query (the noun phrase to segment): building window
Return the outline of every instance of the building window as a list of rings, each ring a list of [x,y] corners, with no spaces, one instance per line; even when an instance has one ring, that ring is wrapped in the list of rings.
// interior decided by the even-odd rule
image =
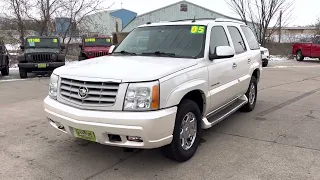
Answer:
[[[187,4],[181,4],[180,7],[180,11],[185,12],[189,11],[188,10],[188,8]]]

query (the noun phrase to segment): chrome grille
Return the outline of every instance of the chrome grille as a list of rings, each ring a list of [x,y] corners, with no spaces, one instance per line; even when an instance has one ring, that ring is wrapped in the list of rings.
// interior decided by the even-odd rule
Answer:
[[[98,57],[108,55],[108,52],[94,52],[94,57]]]
[[[33,59],[29,62],[35,63],[50,62],[52,62],[52,57],[51,59],[52,54],[31,54],[32,58]]]
[[[107,82],[100,82],[82,81],[64,78],[61,78],[60,87],[60,96],[64,99],[75,104],[83,106],[111,106],[115,103],[118,90],[119,86],[119,83]],[[85,98],[81,98],[79,94],[78,93],[80,88],[87,88],[88,92],[87,91],[87,95]]]

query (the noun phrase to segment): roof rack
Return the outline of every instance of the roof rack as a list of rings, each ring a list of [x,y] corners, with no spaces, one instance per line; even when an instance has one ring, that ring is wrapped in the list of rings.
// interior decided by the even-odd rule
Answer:
[[[230,19],[226,18],[218,18],[214,21],[219,22],[230,22],[244,24],[244,22],[237,20]]]
[[[177,22],[186,21],[190,21],[194,22],[198,20],[216,20],[216,18],[195,18],[191,19],[183,19],[171,21],[168,22]]]

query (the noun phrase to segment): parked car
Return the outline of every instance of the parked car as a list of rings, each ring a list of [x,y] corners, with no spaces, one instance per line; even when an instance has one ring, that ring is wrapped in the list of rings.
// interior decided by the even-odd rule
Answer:
[[[9,54],[5,46],[6,45],[0,44],[0,67],[1,75],[6,76],[10,75],[9,74]]]
[[[262,65],[263,67],[267,67],[268,63],[268,62],[270,58],[269,50],[268,49],[264,47],[260,47],[262,58]]]
[[[316,35],[312,41],[313,42],[301,43],[294,43],[292,49],[292,54],[296,57],[297,61],[303,61],[305,57],[316,58],[320,58],[320,35]]]
[[[108,55],[109,49],[111,45],[112,47],[112,41],[111,37],[85,37],[87,38],[83,38],[81,46],[80,44],[79,46],[81,49],[79,57],[79,61],[81,61],[87,59]]]
[[[262,69],[262,63],[260,47],[251,29],[243,23],[237,21],[221,19],[203,20],[186,20],[178,22],[150,23],[140,26],[132,31],[115,49],[112,45],[111,55],[98,58],[55,69],[50,79],[49,94],[44,100],[44,107],[47,119],[53,127],[72,136],[107,145],[131,148],[149,149],[162,147],[166,157],[181,162],[187,161],[195,154],[200,142],[202,130],[210,128],[238,110],[249,112],[255,108],[257,96],[257,91]],[[148,37],[148,44],[137,41],[143,37]]]
[[[65,65],[65,56],[63,53],[64,46],[60,44],[59,38],[54,36],[51,37],[47,36],[30,36],[25,39],[24,44],[20,46],[23,51],[24,52],[18,56],[19,64],[18,64],[20,76],[22,78],[27,78],[27,73],[31,72],[44,71],[53,71],[55,68],[60,67]]]

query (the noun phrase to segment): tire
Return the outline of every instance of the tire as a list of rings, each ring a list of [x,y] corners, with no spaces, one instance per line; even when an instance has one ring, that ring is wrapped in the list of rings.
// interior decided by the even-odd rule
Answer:
[[[188,99],[184,99],[179,105],[178,107],[178,111],[176,117],[174,130],[173,135],[173,139],[171,143],[162,149],[165,156],[170,159],[176,161],[180,162],[184,162],[192,158],[194,154],[195,154],[200,143],[202,129],[201,124],[201,120],[202,116],[198,106],[194,101]],[[185,127],[191,130],[191,132],[185,131],[186,133],[190,133],[194,132],[195,133],[195,134],[194,138],[189,145],[191,147],[187,147],[187,143],[186,145],[183,149],[182,145],[182,141],[180,138],[181,127],[184,120],[189,114],[190,116],[188,117],[194,117],[196,122],[189,127],[191,128]],[[193,127],[197,130],[193,132],[191,127]],[[196,125],[196,129],[194,126]],[[189,124],[184,124],[187,125]]]
[[[297,51],[296,56],[297,61],[303,61],[304,59],[304,55],[303,57],[302,51],[298,50],[300,51]]]
[[[245,112],[250,112],[255,108],[257,96],[257,81],[256,77],[252,76],[248,89],[246,93],[247,94],[245,94],[248,99],[248,103],[246,104],[241,108],[240,107],[240,111]],[[252,96],[252,93],[254,93],[254,96]],[[254,89],[251,88],[254,87]],[[249,91],[253,90],[252,91],[252,92]]]
[[[86,59],[85,57],[81,56],[79,56],[78,61],[82,61]]]
[[[268,61],[264,62],[262,64],[263,67],[267,67],[268,65]]]
[[[20,69],[19,67],[19,70],[20,78],[24,79],[27,78],[27,71],[24,69]]]
[[[8,76],[9,74],[9,64],[8,61],[4,69],[1,70],[1,74],[4,76]]]

